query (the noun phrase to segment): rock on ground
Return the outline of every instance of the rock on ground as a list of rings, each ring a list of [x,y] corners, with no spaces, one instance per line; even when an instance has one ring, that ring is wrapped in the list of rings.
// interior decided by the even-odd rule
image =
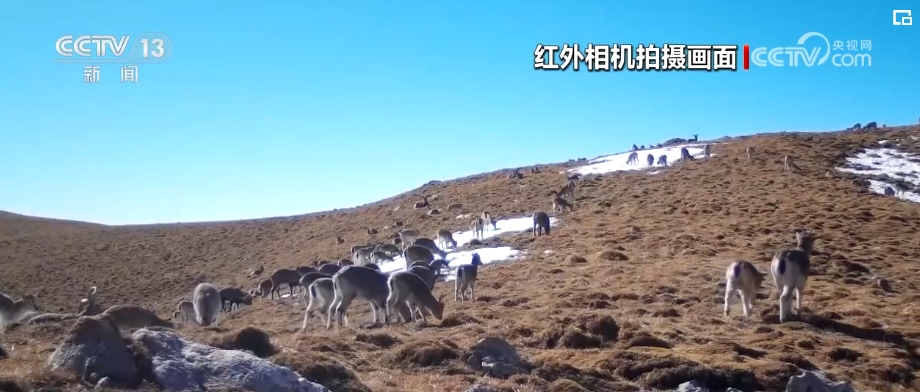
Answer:
[[[80,317],[61,343],[48,359],[48,366],[55,371],[62,370],[70,372],[82,379],[86,378],[87,371],[86,367],[87,363],[92,363],[92,369],[88,369],[99,377],[107,377],[119,383],[130,384],[136,380],[137,370],[133,357],[122,337],[118,328],[108,316],[100,316]]]
[[[475,370],[480,371],[492,376],[500,378],[507,378],[514,375],[529,373],[519,355],[514,347],[506,341],[497,337],[487,337],[480,340],[469,349],[470,354],[466,361],[469,366]]]
[[[131,337],[146,348],[150,354],[153,374],[158,384],[166,391],[196,391],[224,387],[234,387],[255,392],[330,392],[324,386],[308,381],[289,369],[241,351],[233,350],[225,350],[184,340],[171,331],[156,331],[148,329],[139,329]]]
[[[854,388],[847,382],[830,382],[823,373],[812,371],[804,371],[802,374],[791,377],[787,384],[786,392],[856,392]]]

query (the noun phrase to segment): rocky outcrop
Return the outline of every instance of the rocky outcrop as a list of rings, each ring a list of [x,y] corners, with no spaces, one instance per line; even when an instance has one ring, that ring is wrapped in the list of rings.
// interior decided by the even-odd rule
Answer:
[[[329,392],[324,386],[306,380],[292,370],[244,352],[235,350],[225,350],[184,340],[171,331],[140,329],[133,334],[132,338],[149,352],[153,376],[157,384],[165,391],[192,391],[231,387],[257,392]]]

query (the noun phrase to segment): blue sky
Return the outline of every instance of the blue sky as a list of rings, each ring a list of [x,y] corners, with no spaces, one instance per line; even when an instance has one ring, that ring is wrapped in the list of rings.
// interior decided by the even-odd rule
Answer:
[[[918,122],[920,26],[892,26],[892,9],[920,9],[911,1],[771,1],[743,5],[726,1],[525,1],[521,0],[228,2],[207,1],[49,2],[9,1],[0,6],[0,31],[5,38],[0,76],[0,209],[24,214],[116,224],[239,219],[304,213],[365,204],[406,191],[434,179],[444,180],[491,170],[620,152],[632,144],[647,144],[698,133],[702,139],[767,131],[837,129],[873,120],[891,125]],[[870,68],[802,67],[758,68],[745,72],[613,72],[607,73],[534,71],[532,54],[537,44],[637,43],[749,44],[753,47],[792,46],[807,31],[821,32],[830,40],[872,40]],[[83,84],[83,64],[57,64],[54,43],[61,35],[108,34],[134,36],[143,32],[163,32],[172,40],[173,52],[166,63],[139,65],[137,84],[119,83],[119,65],[102,65],[100,84]]]

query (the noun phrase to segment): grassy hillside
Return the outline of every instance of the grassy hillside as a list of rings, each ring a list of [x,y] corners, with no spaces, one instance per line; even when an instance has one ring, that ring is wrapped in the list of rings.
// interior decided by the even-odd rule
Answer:
[[[874,194],[838,176],[825,175],[864,147],[876,148],[881,140],[902,140],[904,150],[918,150],[920,127],[901,127],[867,133],[781,134],[728,139],[713,146],[713,158],[674,165],[655,175],[630,171],[581,179],[574,212],[553,215],[560,221],[552,236],[535,238],[526,232],[490,240],[527,251],[526,258],[481,269],[476,302],[447,302],[444,321],[424,327],[399,325],[370,330],[356,327],[371,317],[362,300],[351,313],[352,326],[326,331],[315,318],[307,335],[294,334],[303,319],[302,308],[286,300],[261,300],[225,317],[217,329],[180,328],[183,335],[206,343],[247,325],[265,329],[284,352],[272,358],[301,370],[338,361],[373,391],[463,391],[480,378],[459,357],[472,343],[488,335],[502,336],[536,366],[531,375],[487,383],[519,390],[578,390],[573,383],[589,390],[635,390],[643,388],[670,388],[694,378],[746,390],[778,390],[800,369],[821,369],[864,390],[893,391],[911,385],[920,362],[913,340],[920,337],[920,263],[920,207],[913,203]],[[469,219],[456,219],[457,211],[431,217],[411,206],[424,194],[439,195],[434,205],[445,212],[449,203],[463,203],[463,213],[491,212],[498,217],[518,217],[550,208],[550,193],[566,183],[560,171],[573,164],[540,165],[543,171],[514,181],[500,172],[435,183],[378,203],[347,210],[300,216],[214,223],[112,227],[0,214],[0,290],[18,298],[22,293],[37,293],[43,311],[74,311],[87,287],[98,285],[102,306],[125,303],[145,305],[164,316],[200,282],[249,288],[257,282],[246,271],[257,263],[267,270],[347,257],[351,245],[390,239],[396,219],[427,234],[442,228],[465,230]],[[722,315],[725,267],[733,260],[750,260],[764,273],[776,248],[795,245],[792,229],[803,225],[818,233],[802,321],[779,325],[771,280],[765,282],[749,319],[743,319],[737,299],[730,318]],[[0,373],[27,382],[46,379],[40,368],[62,327],[20,327],[0,337],[3,346],[16,345],[15,361],[0,361]],[[802,173],[783,173],[781,159],[786,153],[795,156]],[[436,294],[453,293],[453,284],[437,283]],[[746,163],[743,150],[756,147],[756,162]],[[890,293],[878,288],[880,277],[890,281]],[[369,236],[366,228],[376,228],[380,234]]]

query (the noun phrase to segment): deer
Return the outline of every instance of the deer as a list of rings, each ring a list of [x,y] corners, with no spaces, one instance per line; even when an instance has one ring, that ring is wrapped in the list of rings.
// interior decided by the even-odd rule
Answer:
[[[544,212],[539,211],[533,213],[533,223],[532,228],[533,236],[538,236],[542,233],[546,235],[550,235],[550,219],[548,215]]]
[[[791,316],[791,301],[792,293],[795,292],[796,300],[795,308],[798,313],[801,308],[801,301],[809,274],[810,264],[810,257],[816,237],[813,233],[804,229],[798,229],[794,231],[797,242],[796,247],[791,249],[783,249],[776,251],[771,263],[771,271],[775,286],[779,292],[780,323],[784,323]]]
[[[784,162],[784,171],[788,171],[791,172],[796,171],[801,171],[798,166],[794,163],[794,158],[790,155],[785,155],[783,162]]]
[[[767,274],[759,272],[753,264],[747,261],[737,261],[730,264],[726,270],[725,274],[726,278],[726,288],[724,302],[724,312],[725,316],[729,316],[730,302],[736,291],[739,295],[742,303],[743,316],[748,317],[751,310],[756,299],[756,294]]]
[[[556,211],[563,212],[567,209],[570,211],[573,211],[573,206],[563,198],[558,196],[552,199],[552,203],[553,211],[556,212]]]
[[[638,153],[634,151],[629,155],[627,160],[626,163],[628,165],[633,165],[638,163]]]

